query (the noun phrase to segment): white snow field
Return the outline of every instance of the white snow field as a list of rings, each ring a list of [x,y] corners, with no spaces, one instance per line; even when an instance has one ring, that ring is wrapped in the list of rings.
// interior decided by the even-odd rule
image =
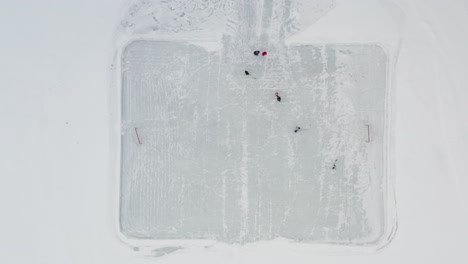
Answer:
[[[387,223],[387,177],[385,169],[386,147],[386,105],[388,58],[384,50],[376,44],[339,44],[285,45],[281,33],[276,37],[263,36],[255,41],[250,27],[239,26],[233,35],[224,35],[220,50],[208,51],[202,43],[192,44],[182,41],[135,40],[124,47],[121,57],[121,130],[120,232],[127,238],[154,240],[176,239],[183,240],[211,240],[230,243],[244,243],[284,238],[308,243],[380,247],[387,242],[393,231],[387,229],[396,223]],[[243,2],[238,11],[249,15],[244,20],[255,24],[255,7]],[[253,56],[256,47],[269,51],[267,56]],[[276,4],[283,1],[266,1],[263,8],[267,9]],[[274,92],[278,92],[283,101],[277,102]],[[268,21],[268,11],[260,17]],[[282,32],[283,24],[278,22],[278,31]],[[302,127],[300,131],[294,132],[296,126]],[[246,69],[251,75],[244,75]]]
[[[468,73],[468,0],[411,0],[302,0],[298,1],[236,0],[197,1],[191,0],[44,0],[40,1],[0,1],[1,38],[0,45],[0,120],[2,126],[0,130],[0,263],[5,264],[184,264],[188,263],[205,264],[311,264],[414,264],[466,264],[468,257],[468,165]],[[367,165],[383,151],[383,170],[387,175],[374,174],[357,189],[357,184],[349,183],[352,203],[370,214],[357,214],[362,219],[382,220],[361,224],[373,228],[346,235],[354,240],[332,244],[336,229],[329,229],[329,241],[318,241],[318,236],[299,241],[298,235],[310,235],[311,231],[292,233],[301,226],[322,228],[325,223],[314,222],[325,213],[319,210],[304,223],[276,226],[275,234],[258,225],[268,217],[244,218],[247,232],[241,241],[240,227],[232,225],[241,215],[226,216],[226,225],[233,233],[222,237],[222,207],[209,209],[209,219],[217,221],[203,240],[190,238],[188,233],[179,229],[179,238],[162,239],[149,232],[152,222],[141,233],[149,236],[140,239],[134,229],[120,229],[120,190],[122,171],[122,146],[130,153],[148,153],[151,144],[170,145],[155,137],[170,126],[181,135],[190,130],[170,120],[152,125],[137,119],[122,123],[122,92],[122,53],[145,46],[149,54],[162,54],[156,46],[171,43],[174,49],[163,58],[197,59],[205,69],[219,65],[225,67],[219,72],[199,71],[200,78],[188,72],[193,62],[179,67],[186,77],[167,67],[168,75],[158,77],[174,84],[171,94],[167,85],[155,85],[153,93],[163,99],[177,98],[176,102],[153,103],[154,108],[175,107],[153,115],[160,119],[178,113],[181,120],[189,120],[183,107],[199,107],[197,137],[183,137],[184,144],[206,141],[199,155],[172,149],[173,161],[164,166],[142,166],[155,178],[163,173],[180,172],[182,166],[174,167],[184,154],[194,171],[162,179],[175,182],[202,179],[201,166],[206,167],[205,177],[217,177],[222,188],[222,175],[214,175],[221,166],[232,165],[226,172],[226,184],[241,186],[240,171],[242,159],[225,160],[227,150],[217,157],[221,165],[195,163],[224,149],[226,132],[218,133],[228,120],[231,124],[232,155],[242,155],[244,139],[249,157],[245,167],[248,174],[248,207],[241,207],[241,190],[225,189],[238,196],[226,196],[226,213],[242,209],[255,216],[254,209],[268,209],[254,201],[278,200],[278,211],[287,204],[329,209],[330,222],[336,219],[337,206],[345,196],[336,191],[337,196],[323,197],[333,203],[322,207],[314,193],[300,190],[307,176],[320,187],[343,187],[345,164],[354,164],[363,171]],[[387,63],[386,110],[389,115],[359,108],[377,95],[359,95],[352,82],[330,85],[323,70],[315,74],[298,71],[322,67],[326,54],[335,54],[346,68],[336,68],[335,78],[353,78],[342,71],[355,72],[360,64],[369,78],[376,70],[350,54],[349,59],[337,50],[353,50],[360,53],[369,55],[372,48],[384,47]],[[376,251],[365,243],[383,226],[386,234],[396,222],[391,211],[393,182],[397,200],[398,231],[386,248]],[[255,153],[266,153],[259,144],[275,134],[279,143],[264,144],[266,148],[277,148],[278,154],[272,152],[265,155],[283,164],[288,156],[286,140],[297,141],[294,169],[256,157]],[[205,180],[202,187],[189,190],[208,190],[202,195],[187,193],[196,200],[214,197],[210,203],[220,203],[222,191],[213,182]],[[346,119],[337,119],[334,112],[319,108],[327,102],[317,96],[305,105],[308,90],[312,94],[329,93],[330,109],[346,112]],[[201,80],[206,80],[206,88],[221,92],[215,95],[199,92],[196,97],[181,99],[174,91],[201,92]],[[175,201],[174,194],[159,192],[173,199],[147,205],[148,211],[163,206],[189,207]],[[212,112],[218,100],[233,103],[217,110],[224,119],[218,123]],[[288,214],[279,214],[287,221],[300,219],[302,213],[292,207]],[[356,144],[361,161],[342,158]],[[362,133],[356,141],[341,134],[343,129],[353,130],[356,125],[355,133]],[[147,55],[148,64],[155,69],[164,70],[159,62]],[[275,116],[249,108],[253,103],[279,115]],[[361,127],[371,122],[371,142],[366,144],[366,131]],[[267,57],[254,57],[251,52],[256,49],[270,51]],[[267,189],[286,196],[287,200],[265,195]],[[253,184],[254,179],[266,179],[267,171],[273,180],[269,183]],[[293,135],[290,130],[297,124],[309,129]],[[336,172],[329,170],[335,156],[341,161]],[[206,79],[231,80],[224,85],[209,83]],[[202,125],[211,126],[206,138],[200,136]],[[255,80],[242,75],[245,68],[257,75]],[[310,200],[293,200],[295,195],[311,194]],[[388,138],[376,129],[383,120]],[[317,179],[321,172],[315,166],[324,166],[322,186]],[[278,182],[280,177],[292,181],[287,187]],[[137,126],[142,145],[138,144],[133,128]],[[317,125],[328,118],[326,127],[312,127],[312,121]],[[136,214],[132,213],[126,221],[135,225]],[[278,90],[283,100],[277,103],[273,93]],[[251,11],[239,12],[247,4],[254,5]],[[243,139],[241,127],[243,119],[247,124]],[[294,117],[292,101],[301,114]],[[382,91],[383,87],[371,86],[371,91]],[[194,202],[192,213],[203,204]],[[254,170],[261,167],[266,168],[263,175]],[[154,219],[177,219],[172,215]],[[264,127],[271,122],[277,130]],[[354,171],[349,177],[364,175]],[[246,36],[239,28],[252,32]],[[253,127],[254,120],[264,124]],[[195,226],[207,229],[207,223]],[[175,67],[175,60],[165,65]],[[146,197],[144,193],[126,192]],[[195,119],[186,122],[194,127]],[[335,148],[317,150],[328,145]],[[323,84],[311,83],[314,78]],[[318,130],[324,131],[321,141]],[[318,155],[308,159],[305,154]],[[350,106],[339,110],[338,105]],[[227,114],[237,108],[240,112]],[[304,148],[313,144],[318,148]],[[333,192],[323,188],[324,194]],[[191,79],[193,84],[182,83]]]

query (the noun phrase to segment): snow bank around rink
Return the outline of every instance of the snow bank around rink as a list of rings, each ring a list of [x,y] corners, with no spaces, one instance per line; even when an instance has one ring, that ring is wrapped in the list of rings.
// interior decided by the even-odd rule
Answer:
[[[211,51],[220,49],[221,38],[227,21],[226,20],[237,1],[202,1],[198,0],[194,1],[176,0],[177,1],[141,0],[131,0],[128,5],[122,8],[122,19],[117,29],[115,37],[116,50],[120,49],[130,42],[137,39],[154,40],[193,42]]]
[[[120,109],[120,59],[123,51],[129,43],[138,39],[188,42],[203,47],[209,52],[221,49],[223,34],[229,34],[229,25],[238,22],[229,19],[232,11],[243,1],[159,1],[137,0],[123,8],[123,18],[116,31],[115,40],[114,82],[111,97],[112,113],[119,113]],[[374,1],[370,0],[348,1],[317,0],[300,3],[293,1],[295,7],[291,9],[297,19],[291,22],[286,31],[286,44],[296,45],[320,43],[361,44],[378,44],[387,52],[390,63],[389,90],[393,82],[393,68],[396,62],[399,49],[401,24],[404,18],[398,7],[387,1]],[[161,256],[182,249],[199,251],[202,247],[206,250],[231,250],[234,246],[236,250],[256,251],[273,250],[289,250],[330,254],[336,255],[372,252],[386,245],[393,237],[396,225],[393,190],[392,155],[387,158],[387,186],[382,187],[388,190],[386,208],[388,218],[386,222],[388,225],[385,239],[377,244],[366,247],[341,246],[337,245],[304,244],[280,238],[271,241],[259,242],[243,245],[231,245],[213,241],[161,240],[129,239],[120,234],[119,222],[116,227],[122,240],[133,247],[136,253],[151,256]],[[120,132],[120,118],[117,114],[112,127],[113,144],[111,153],[115,153],[112,174],[119,175],[120,170],[120,146],[114,143],[119,142]],[[115,176],[115,202],[114,214],[116,220],[119,216],[119,178]],[[392,138],[388,136],[387,148],[392,146]],[[387,124],[391,135],[392,123],[390,118]],[[392,111],[390,103],[387,107],[391,116]],[[393,153],[391,148],[387,153]]]

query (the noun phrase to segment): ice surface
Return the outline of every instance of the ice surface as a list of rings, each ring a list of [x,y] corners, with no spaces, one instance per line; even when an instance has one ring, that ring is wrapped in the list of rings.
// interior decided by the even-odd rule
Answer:
[[[238,47],[234,38],[223,38],[224,51],[210,52],[198,46],[182,42],[136,41],[127,46],[122,55],[122,114],[120,224],[121,232],[128,237],[154,239],[210,239],[232,243],[243,243],[282,237],[298,241],[346,244],[375,244],[384,233],[385,219],[384,153],[385,95],[387,80],[387,56],[378,45],[302,45],[298,46],[270,45],[268,57],[255,57],[246,46]],[[283,102],[277,102],[274,94],[278,90]],[[304,129],[296,134],[293,130],[297,125]],[[256,79],[243,74],[247,69]],[[370,143],[368,138],[368,124],[370,128]],[[141,141],[139,145],[135,127]]]

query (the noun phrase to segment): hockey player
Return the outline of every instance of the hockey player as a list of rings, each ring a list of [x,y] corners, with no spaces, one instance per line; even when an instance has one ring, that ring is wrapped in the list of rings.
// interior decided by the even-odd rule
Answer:
[[[256,77],[252,76],[247,70],[243,71],[245,72],[245,75],[250,76],[254,79],[256,79]]]
[[[280,97],[278,92],[275,92],[275,96],[276,96],[278,102],[281,102],[281,97]]]

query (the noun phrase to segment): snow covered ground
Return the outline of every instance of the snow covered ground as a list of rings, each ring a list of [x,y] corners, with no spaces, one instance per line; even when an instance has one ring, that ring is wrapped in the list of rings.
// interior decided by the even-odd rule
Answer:
[[[47,1],[24,3],[1,3],[0,14],[3,40],[0,45],[2,86],[0,99],[2,127],[0,134],[1,218],[0,259],[3,263],[153,263],[154,259],[141,257],[143,253],[131,249],[118,239],[115,224],[118,213],[115,190],[118,182],[116,171],[116,140],[120,135],[119,116],[110,87],[115,88],[111,73],[116,70],[111,52],[122,46],[113,35],[115,25],[129,33],[151,34],[152,29],[158,30],[158,24],[148,31],[147,21],[156,19],[166,26],[161,29],[170,32],[179,32],[177,41],[189,37],[210,45],[203,46],[214,51],[221,49],[217,43],[225,23],[220,23],[229,13],[211,15],[211,7],[193,6],[174,1],[169,3],[174,10],[188,9],[176,17],[169,11],[165,16],[150,8],[143,8],[148,15],[122,21],[122,17],[132,16],[128,6],[119,11],[116,1]],[[466,88],[468,81],[464,65],[468,59],[467,44],[467,4],[463,1],[374,1],[310,1],[317,11],[308,14],[292,13],[293,21],[284,33],[285,44],[340,43],[383,43],[388,50],[390,64],[395,65],[391,111],[394,115],[392,162],[395,166],[398,219],[399,229],[393,241],[384,249],[370,255],[340,256],[316,255],[300,244],[286,241],[240,245],[219,244],[205,248],[191,247],[177,251],[160,259],[162,263],[257,263],[261,262],[280,263],[288,262],[305,263],[316,261],[323,263],[442,263],[465,263],[468,256],[464,248],[468,242],[467,209],[468,169],[464,165],[468,156]],[[204,12],[215,20],[187,19],[194,12]],[[272,7],[270,25],[284,24]],[[226,10],[232,2],[215,0],[214,5]],[[261,32],[262,26],[251,26],[252,32]],[[264,2],[248,1],[260,6]],[[203,31],[195,28],[210,28]]]

